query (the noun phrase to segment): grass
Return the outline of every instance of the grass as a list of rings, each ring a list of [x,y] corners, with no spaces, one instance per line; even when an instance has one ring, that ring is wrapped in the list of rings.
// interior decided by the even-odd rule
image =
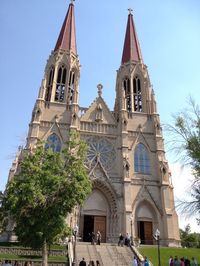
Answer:
[[[160,250],[161,265],[164,266],[168,266],[168,261],[170,256],[174,256],[172,257],[178,256],[178,258],[184,257],[187,256],[190,260],[191,262],[191,258],[194,257],[197,259],[198,265],[200,262],[200,248],[175,248],[165,247],[161,247]],[[157,266],[158,264],[158,250],[156,246],[154,247],[150,247],[146,246],[146,247],[143,246],[139,248],[140,253],[144,256],[148,256],[146,257],[152,262],[154,266]]]

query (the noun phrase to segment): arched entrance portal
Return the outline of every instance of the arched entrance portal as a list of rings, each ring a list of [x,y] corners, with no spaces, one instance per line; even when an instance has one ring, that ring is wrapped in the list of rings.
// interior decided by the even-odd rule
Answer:
[[[79,228],[80,228],[79,233],[82,241],[91,241],[90,234],[93,230],[96,234],[97,230],[101,231],[102,237],[102,242],[116,242],[118,238],[119,230],[119,219],[117,209],[117,196],[115,192],[111,186],[104,180],[100,180],[97,178],[93,180],[93,188],[92,192],[83,205],[80,211],[78,222]]]
[[[94,189],[92,193],[89,197],[84,204],[84,205],[81,212],[82,233],[82,237],[83,241],[87,242],[91,241],[91,233],[94,232],[96,236],[98,229],[101,233],[102,237],[102,242],[106,242],[107,228],[108,219],[109,211],[109,206],[105,197],[99,190],[95,189]]]
[[[154,209],[149,202],[145,201],[142,201],[138,206],[136,210],[136,218],[137,224],[136,224],[138,236],[141,240],[141,244],[153,244],[153,233],[155,229],[156,226],[157,228],[157,218],[156,213]]]

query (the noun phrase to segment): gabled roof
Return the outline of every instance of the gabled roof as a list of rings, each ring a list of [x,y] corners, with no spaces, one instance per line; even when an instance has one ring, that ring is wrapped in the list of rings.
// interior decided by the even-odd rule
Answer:
[[[139,42],[137,36],[132,13],[130,12],[128,16],[127,26],[126,31],[124,44],[122,58],[122,64],[126,63],[132,60],[137,61],[141,61],[142,59],[142,55],[140,49]],[[128,10],[131,11],[131,10],[132,9]]]
[[[66,51],[70,51],[70,50],[76,55],[77,55],[76,40],[75,21],[74,11],[74,7],[73,3],[70,3],[69,6],[66,16],[61,29],[56,45],[54,51],[56,51],[59,49]]]

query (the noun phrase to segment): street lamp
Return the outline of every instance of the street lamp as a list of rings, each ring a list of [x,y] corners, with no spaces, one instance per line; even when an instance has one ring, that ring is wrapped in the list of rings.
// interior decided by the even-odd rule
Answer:
[[[75,225],[74,230],[73,228],[74,238],[74,253],[72,266],[73,264],[75,266],[76,264],[76,241],[78,230],[78,225]]]
[[[158,266],[161,266],[160,255],[160,232],[157,228],[155,234],[154,238],[156,239],[158,247]]]
[[[133,245],[133,227],[132,229],[133,223],[133,218],[134,218],[132,214],[131,213],[130,218],[131,232],[131,245]]]

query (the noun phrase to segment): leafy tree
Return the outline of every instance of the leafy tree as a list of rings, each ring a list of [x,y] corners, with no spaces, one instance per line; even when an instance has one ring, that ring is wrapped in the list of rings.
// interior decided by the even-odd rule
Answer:
[[[185,230],[180,229],[180,231],[181,245],[184,247],[199,247],[200,243],[200,234],[196,233],[191,233],[191,228],[189,224],[187,226],[186,224]]]
[[[9,183],[3,201],[4,208],[8,211],[15,223],[15,232],[19,240],[23,245],[35,248],[42,248],[43,252],[43,265],[47,266],[47,245],[52,244],[57,237],[65,231],[66,233],[65,218],[77,204],[82,204],[91,190],[91,183],[84,166],[84,162],[86,153],[86,144],[81,141],[75,133],[71,135],[70,139],[67,143],[67,147],[60,153],[55,152],[51,149],[44,150],[42,143],[38,144],[34,151],[26,153],[20,165],[20,170]]]
[[[190,165],[194,175],[194,179],[191,185],[191,190],[190,192],[191,200],[187,200],[181,201],[179,205],[184,209],[182,210],[190,215],[193,214],[200,216],[200,110],[198,104],[196,104],[194,100],[190,96],[188,103],[189,108],[184,110],[173,116],[174,120],[172,124],[166,126],[167,133],[170,139],[169,144],[172,151],[174,151],[178,159],[181,160],[184,165]]]

